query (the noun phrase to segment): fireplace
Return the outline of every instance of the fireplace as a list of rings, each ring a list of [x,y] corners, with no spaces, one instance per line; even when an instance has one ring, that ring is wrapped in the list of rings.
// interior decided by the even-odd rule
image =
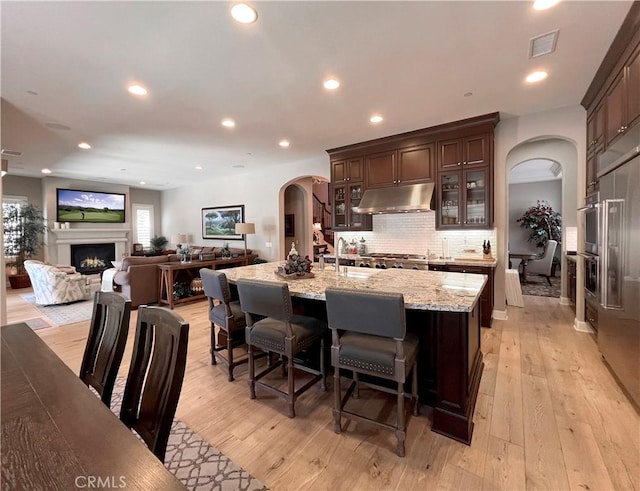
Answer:
[[[71,244],[71,265],[76,267],[77,271],[84,274],[93,274],[100,273],[105,270],[112,267],[111,261],[117,259],[115,254],[116,248],[115,243],[94,243],[92,244]]]

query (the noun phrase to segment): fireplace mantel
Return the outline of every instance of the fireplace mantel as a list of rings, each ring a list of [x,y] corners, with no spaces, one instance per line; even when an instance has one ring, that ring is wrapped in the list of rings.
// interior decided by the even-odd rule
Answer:
[[[71,263],[71,257],[70,244],[115,243],[116,247],[116,259],[120,258],[126,253],[127,249],[128,237],[131,231],[131,228],[72,228],[68,229],[49,229],[47,250],[48,254],[48,261],[55,264],[62,264],[66,265]]]

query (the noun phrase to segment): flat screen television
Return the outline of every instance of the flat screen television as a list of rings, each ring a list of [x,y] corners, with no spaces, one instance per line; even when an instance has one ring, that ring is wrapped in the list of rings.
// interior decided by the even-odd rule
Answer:
[[[109,193],[66,189],[57,188],[56,214],[58,222],[112,223],[125,223],[125,194],[115,193]]]

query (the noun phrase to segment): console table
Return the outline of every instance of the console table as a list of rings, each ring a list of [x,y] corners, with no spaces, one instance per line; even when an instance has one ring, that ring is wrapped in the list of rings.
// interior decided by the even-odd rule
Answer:
[[[204,292],[200,292],[183,298],[175,299],[173,293],[173,286],[176,281],[183,282],[190,282],[195,278],[199,276],[199,270],[203,268],[219,269],[250,265],[257,256],[256,254],[225,259],[219,259],[204,261],[193,261],[184,263],[180,262],[172,262],[157,264],[160,269],[159,288],[159,305],[167,304],[171,310],[177,304],[199,300],[205,298]]]

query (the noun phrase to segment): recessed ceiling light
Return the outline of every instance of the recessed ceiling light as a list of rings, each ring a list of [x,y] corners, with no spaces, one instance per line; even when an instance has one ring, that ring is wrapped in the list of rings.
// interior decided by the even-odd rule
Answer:
[[[242,164],[235,164],[231,166],[234,168],[242,168],[246,167]]]
[[[231,14],[234,19],[239,23],[248,24],[252,23],[256,21],[258,16],[256,10],[248,4],[244,3],[238,3],[231,8]]]
[[[379,122],[383,121],[383,117],[377,114],[372,116],[371,115],[370,122],[375,123],[381,123]]]
[[[82,142],[78,144],[78,147],[82,149],[90,149],[91,147],[91,145],[85,142]]]
[[[138,96],[143,96],[147,95],[148,92],[146,88],[142,85],[137,83],[134,83],[129,85],[127,90],[132,94]]]
[[[224,119],[221,124],[226,127],[229,128],[231,128],[235,126],[235,122],[231,119],[227,119]]]
[[[140,185],[144,185],[147,183],[144,181],[140,181],[139,183]]]
[[[124,168],[121,168],[120,171],[125,171],[128,169]]]
[[[203,170],[203,167],[200,165],[196,165],[195,168],[197,170]]]
[[[290,142],[287,140],[281,140],[279,143],[280,146],[284,148],[286,148],[290,146]]]
[[[338,80],[334,79],[328,79],[324,81],[323,85],[326,89],[330,90],[334,90],[338,88],[340,86],[340,82]]]
[[[534,3],[533,8],[536,10],[545,10],[552,7],[557,4],[561,0],[534,0]]]
[[[543,80],[548,77],[548,73],[545,71],[535,71],[531,73],[526,77],[526,81],[529,83],[535,83]]]
[[[41,173],[46,174],[51,174],[52,172],[51,170],[47,168],[43,168],[41,171]]]

